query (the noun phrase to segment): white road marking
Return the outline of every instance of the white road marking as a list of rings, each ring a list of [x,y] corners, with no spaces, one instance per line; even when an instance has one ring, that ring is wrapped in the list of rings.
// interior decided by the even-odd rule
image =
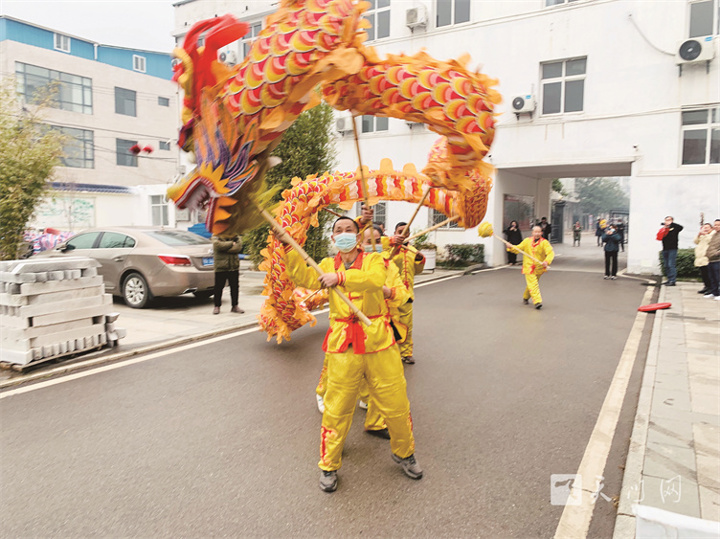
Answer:
[[[585,486],[590,485],[590,491],[586,488],[572,494],[580,497],[580,504],[565,506],[554,537],[558,539],[578,539],[587,537],[598,493],[592,491],[597,481],[603,474],[605,468],[629,381],[634,365],[647,315],[643,312],[638,312],[594,428],[577,472]],[[649,287],[645,292],[642,305],[646,304],[651,300],[653,289]]]

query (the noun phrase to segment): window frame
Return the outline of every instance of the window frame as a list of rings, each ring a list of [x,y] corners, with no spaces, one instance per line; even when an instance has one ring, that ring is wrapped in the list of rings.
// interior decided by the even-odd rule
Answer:
[[[158,106],[167,107],[171,106],[170,105],[170,98],[161,96],[158,96]]]
[[[446,28],[468,23],[472,21],[472,0],[435,0],[435,28]],[[439,7],[441,3],[450,3],[450,10],[451,18],[449,23],[441,25],[439,19],[440,11]],[[458,2],[464,2],[468,1],[468,16],[467,20],[457,21]]]
[[[54,50],[66,53],[71,53],[71,40],[70,36],[61,33],[55,32],[53,33],[54,37]]]
[[[115,113],[127,116],[137,117],[137,91],[115,86],[114,88],[115,106]],[[132,114],[124,111],[128,103],[132,102],[133,106]],[[131,101],[128,94],[132,94],[132,99]],[[125,106],[119,107],[120,103],[121,103]],[[123,92],[127,94],[123,98]],[[120,98],[123,102],[119,102]]]
[[[162,151],[171,151],[171,145],[170,141],[165,141],[162,140],[158,141],[158,149]]]
[[[680,141],[679,164],[681,167],[690,166],[710,166],[720,164],[720,103],[709,106],[701,107],[692,107],[686,108],[681,111],[680,127]],[[690,131],[704,131],[705,135],[705,144],[703,162],[685,162],[685,146],[686,140],[685,133]],[[705,110],[706,114],[705,122],[700,123],[685,123],[683,117],[685,113],[700,112]],[[712,161],[713,153],[713,132],[717,133],[718,146],[715,150],[717,154],[716,161]]]
[[[545,8],[553,7],[557,6],[564,5],[581,1],[582,0],[545,0]]]
[[[367,11],[363,13],[363,17],[369,21],[372,27],[367,29],[368,37],[367,41],[376,41],[390,37],[391,21],[391,4],[392,0],[367,0],[371,3],[371,7],[367,9]],[[379,24],[377,24],[378,17],[387,12],[388,22],[387,35],[378,36],[377,31],[379,28]],[[379,5],[380,2],[386,2],[387,4],[381,7]],[[372,30],[372,38],[370,33]]]
[[[361,115],[361,123],[360,130],[361,134],[378,133],[385,133],[389,132],[389,118],[387,117],[376,116],[366,115]],[[386,124],[384,128],[377,128],[378,120],[382,123]],[[370,129],[366,129],[366,125],[370,125]]]
[[[167,202],[164,195],[149,195],[149,203],[152,226],[169,226],[169,211]],[[160,222],[156,222],[155,210],[156,208],[160,210],[159,220]],[[156,200],[159,199],[159,202]]]
[[[688,0],[687,15],[688,19],[687,34],[688,38],[699,38],[716,35],[720,33],[720,2],[717,0]],[[693,31],[693,7],[701,4],[710,4],[710,8],[712,11],[712,19],[710,22],[710,33],[698,33]],[[701,13],[698,15],[702,18],[705,14]]]
[[[585,112],[585,82],[587,79],[587,68],[588,60],[587,56],[581,56],[542,62],[540,64],[540,87],[541,91],[540,102],[541,116],[546,117],[554,117],[566,114],[579,114]],[[582,81],[583,85],[582,96],[582,108],[579,110],[566,111],[567,83]],[[557,112],[545,112],[546,85],[556,84],[560,83],[561,92],[560,95],[560,110]],[[562,69],[560,77],[552,77],[544,78],[543,73],[544,66],[558,63],[562,63]],[[583,74],[567,75],[567,63],[584,59],[585,63]]]
[[[448,217],[443,213],[433,208],[429,208],[428,217],[428,227],[434,226],[448,219]],[[457,219],[440,227],[435,230],[465,230],[459,226]]]
[[[253,41],[263,31],[263,22],[261,19],[260,21],[248,22],[249,26],[248,32],[242,39],[238,40],[239,45],[238,47],[240,55],[239,62],[241,62],[248,56]]]
[[[129,151],[131,147],[138,144],[138,142],[125,139],[116,138],[116,165],[121,166],[138,167],[138,156]],[[127,152],[123,152],[123,146],[127,146]],[[128,161],[126,162],[120,162],[122,161]]]
[[[73,158],[66,156],[60,158],[64,167],[73,168],[94,169],[94,131],[80,128],[52,125],[52,129],[59,131],[63,135],[70,138],[81,147],[82,157]],[[67,159],[75,159],[82,162],[82,165],[68,164]],[[63,144],[63,151],[67,153],[66,147],[71,144]],[[80,139],[76,134],[81,135]],[[72,132],[80,132],[75,134]]]
[[[93,92],[92,79],[70,73],[50,69],[32,64],[15,61],[15,72],[18,93],[23,96],[25,103],[33,103],[38,90],[57,84],[57,93],[54,99],[49,104],[52,108],[85,114],[93,115]],[[67,96],[74,97],[80,96],[80,100],[67,100]],[[31,84],[34,80],[38,84]]]
[[[146,73],[146,57],[144,56],[133,54],[133,70],[142,73]]]

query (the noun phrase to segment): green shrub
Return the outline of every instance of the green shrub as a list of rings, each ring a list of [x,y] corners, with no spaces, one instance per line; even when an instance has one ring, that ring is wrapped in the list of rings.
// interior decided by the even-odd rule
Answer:
[[[444,265],[447,267],[463,267],[471,264],[484,263],[484,244],[445,244],[446,255],[444,259]]]
[[[694,261],[695,257],[693,248],[686,249],[678,249],[676,265],[678,279],[693,280],[698,280],[701,278],[699,268],[694,266]],[[666,269],[663,262],[663,255],[661,250],[659,253],[659,259],[662,272],[662,275],[666,277],[667,275]]]

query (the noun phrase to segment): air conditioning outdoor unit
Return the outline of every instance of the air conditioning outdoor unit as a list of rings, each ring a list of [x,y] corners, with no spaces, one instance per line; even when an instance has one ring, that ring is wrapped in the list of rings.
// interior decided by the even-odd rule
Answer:
[[[518,114],[525,113],[534,113],[536,106],[536,102],[534,96],[530,94],[512,97],[511,105],[514,113]]]
[[[675,62],[679,65],[703,62],[712,60],[715,55],[715,47],[711,36],[703,38],[693,38],[685,40],[679,44]]]
[[[227,65],[232,66],[236,65],[237,61],[237,56],[235,52],[231,50],[221,52],[219,56],[219,60]]]
[[[423,27],[427,25],[427,12],[425,6],[418,6],[406,10],[406,26],[412,29],[418,27],[422,26]]]
[[[353,117],[341,117],[336,119],[336,131],[341,134],[353,131]]]

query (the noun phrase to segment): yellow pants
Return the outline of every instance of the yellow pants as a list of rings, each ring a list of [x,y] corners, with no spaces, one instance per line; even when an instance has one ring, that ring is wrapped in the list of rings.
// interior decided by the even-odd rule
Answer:
[[[399,344],[400,348],[401,357],[411,357],[413,354],[413,341],[412,337],[413,321],[413,302],[408,301],[398,308],[400,323],[407,327],[407,335],[404,341]]]
[[[381,430],[387,427],[378,408],[371,396],[368,387],[367,380],[363,377],[360,386],[358,398],[367,404],[368,406],[365,416],[365,421],[364,426],[365,430]],[[327,386],[328,355],[326,353],[323,366],[318,384],[316,388],[316,393],[324,399],[325,397]]]
[[[356,354],[350,349],[346,352],[328,354],[326,391],[324,396],[325,410],[322,421],[319,468],[326,471],[336,470],[340,468],[344,442],[351,425],[360,386],[364,377],[367,381],[370,401],[374,403],[387,426],[391,438],[390,443],[392,452],[402,459],[414,454],[414,439],[404,371],[398,348],[393,346],[383,351],[364,354]]]
[[[540,293],[539,284],[539,277],[543,274],[541,273],[539,274],[525,274],[526,283],[526,287],[523,294],[523,299],[528,299],[532,298],[533,304],[538,305],[536,304],[542,303],[542,298]]]

